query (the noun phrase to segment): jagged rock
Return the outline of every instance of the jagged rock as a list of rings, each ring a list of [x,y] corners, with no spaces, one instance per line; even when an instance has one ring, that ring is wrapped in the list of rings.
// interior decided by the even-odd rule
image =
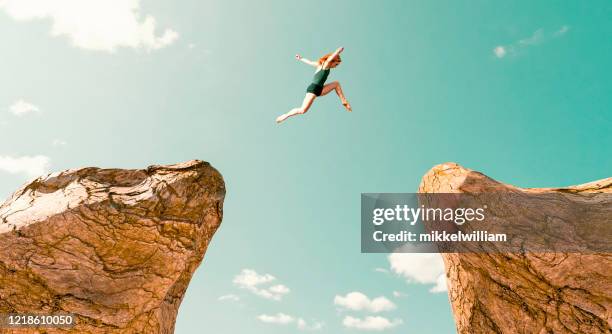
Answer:
[[[537,334],[560,333],[612,333],[612,253],[583,254],[579,253],[528,253],[523,254],[517,253],[452,253],[442,254],[445,263],[449,293],[458,333],[533,333]],[[482,193],[505,192],[532,194],[562,193],[579,201],[588,194],[591,198],[597,193],[601,193],[596,200],[585,201],[595,210],[611,213],[591,218],[599,221],[599,226],[612,224],[612,178],[566,188],[523,189],[497,182],[480,173],[466,169],[454,163],[446,163],[434,167],[424,176],[418,191],[422,193]],[[547,209],[567,212],[567,207],[560,207],[563,203],[551,201],[545,204]],[[526,209],[518,204],[511,208],[516,214]],[[496,217],[503,220],[508,217]]]
[[[172,333],[179,306],[192,275],[202,260],[207,247],[222,220],[222,207],[225,191],[222,176],[206,162],[194,161],[166,166],[152,166],[143,170],[85,168],[53,174],[37,179],[20,189],[0,207],[0,313],[71,313],[76,315],[76,326],[71,329],[12,330],[16,332],[131,333]]]

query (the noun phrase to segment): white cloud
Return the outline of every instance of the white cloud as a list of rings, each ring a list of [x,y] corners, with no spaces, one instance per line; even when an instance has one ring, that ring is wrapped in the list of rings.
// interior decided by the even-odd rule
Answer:
[[[276,293],[272,292],[268,289],[251,289],[252,292],[257,295],[264,298],[272,300],[279,301],[282,299],[284,293]]]
[[[280,312],[274,315],[261,314],[256,318],[263,323],[278,325],[282,325],[284,326],[296,323],[295,324],[296,328],[303,331],[318,331],[324,327],[324,323],[316,321],[310,323],[302,318],[297,318],[293,316]]]
[[[429,291],[433,293],[438,293],[447,292],[448,290],[447,285],[446,276],[447,275],[443,274],[439,276],[438,277],[435,284]]]
[[[148,50],[156,50],[172,44],[178,37],[178,33],[171,29],[166,29],[160,34],[156,33],[156,19],[149,15],[142,17],[140,10],[140,0],[0,0],[0,10],[6,11],[9,16],[18,21],[29,21],[37,19],[48,19],[51,23],[51,36],[67,36],[74,46],[85,49],[111,52],[120,47],[141,48]]]
[[[503,58],[507,53],[506,48],[503,46],[498,46],[494,48],[493,51],[496,57],[501,58]]]
[[[20,99],[15,102],[9,107],[9,112],[16,116],[23,116],[30,113],[35,112],[39,112],[40,108],[37,106],[22,99]]]
[[[265,287],[261,286],[276,281],[275,277],[269,274],[259,274],[255,271],[251,269],[244,269],[234,278],[233,283],[239,287],[247,290],[258,296],[268,299],[278,301],[282,299],[282,297],[290,292],[289,288],[281,284]]]
[[[308,331],[316,331],[320,330],[324,327],[324,323],[323,322],[313,321],[312,323],[308,323],[308,322],[301,318],[300,317],[297,321],[297,327],[299,330]]]
[[[217,299],[220,301],[227,301],[236,302],[240,301],[240,298],[236,295],[232,294],[229,294],[221,296]]]
[[[6,156],[0,156],[0,170],[14,174],[25,174],[29,177],[36,177],[46,173],[48,171],[50,160],[47,156],[41,155],[37,155],[35,156],[22,156],[18,157]]]
[[[408,296],[406,295],[408,294],[398,291],[393,291],[393,296],[396,298],[400,298]]]
[[[282,313],[278,313],[275,315],[269,315],[263,314],[258,316],[257,319],[265,323],[273,324],[286,325],[291,323],[295,321],[295,317]]]
[[[55,147],[59,147],[66,146],[67,144],[67,142],[61,139],[57,139],[57,138],[52,141],[52,146]]]
[[[396,308],[395,304],[383,296],[372,299],[360,292],[350,292],[345,296],[341,296],[337,295],[334,299],[334,304],[341,307],[351,310],[356,311],[367,311],[375,313],[392,310]]]
[[[251,269],[243,269],[240,274],[239,274],[234,278],[233,282],[239,286],[250,287],[274,281],[276,278],[269,274],[260,275],[255,271]]]
[[[440,254],[418,253],[394,253],[389,255],[388,259],[393,272],[403,277],[409,282],[424,284],[435,284],[429,291],[435,293],[447,291],[445,270],[443,261]]]
[[[343,320],[343,325],[347,328],[368,331],[381,331],[393,328],[403,323],[402,319],[396,319],[392,321],[384,317],[376,316],[368,316],[362,319],[350,316],[346,316]]]
[[[194,49],[196,46],[196,44],[194,43],[189,43],[188,46],[189,49]]]
[[[536,46],[549,40],[553,37],[560,37],[564,35],[568,32],[570,27],[567,25],[563,25],[556,31],[551,34],[549,32],[548,34],[542,29],[537,29],[531,36],[524,38],[512,43],[505,45],[499,45],[493,48],[493,54],[498,58],[503,58],[510,55],[515,55],[519,53],[526,48]]]
[[[281,284],[277,285],[275,285],[269,288],[268,290],[272,293],[277,294],[282,294],[280,295],[286,294],[290,292],[290,289],[287,287]]]

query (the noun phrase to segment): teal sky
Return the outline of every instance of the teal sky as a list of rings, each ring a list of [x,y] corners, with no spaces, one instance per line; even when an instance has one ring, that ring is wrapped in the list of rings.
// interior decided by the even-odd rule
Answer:
[[[433,284],[408,283],[406,278],[392,271],[386,255],[360,253],[360,192],[415,192],[422,175],[435,164],[453,161],[502,181],[524,187],[547,187],[577,184],[611,176],[612,112],[612,5],[609,1],[517,2],[465,1],[180,1],[142,0],[140,13],[155,16],[158,36],[167,28],[177,32],[179,38],[155,50],[119,46],[113,53],[76,46],[65,36],[51,36],[51,19],[17,21],[0,7],[0,88],[0,160],[39,155],[49,158],[51,171],[88,166],[135,168],[199,158],[210,162],[224,175],[227,188],[224,221],[192,281],[179,312],[176,333],[295,333],[296,325],[263,324],[257,316],[281,313],[325,323],[320,333],[341,333],[354,331],[341,325],[346,316],[361,318],[374,315],[403,321],[388,333],[453,333],[454,326],[447,294],[429,292]],[[340,80],[355,112],[345,112],[334,94],[318,99],[309,113],[276,126],[274,118],[299,104],[314,71],[293,59],[295,52],[313,60],[339,46],[345,46],[342,65],[331,73],[331,80]],[[271,276],[291,290],[280,302],[263,298],[231,282],[246,267]],[[398,307],[394,310],[380,313],[340,310],[333,297],[358,290],[371,298],[383,295]],[[0,162],[0,192],[6,197],[27,179],[27,173],[9,173]],[[20,98],[41,109],[19,116],[8,111]],[[231,294],[240,298],[239,302],[217,300],[221,296]],[[393,290],[407,295],[394,298]]]

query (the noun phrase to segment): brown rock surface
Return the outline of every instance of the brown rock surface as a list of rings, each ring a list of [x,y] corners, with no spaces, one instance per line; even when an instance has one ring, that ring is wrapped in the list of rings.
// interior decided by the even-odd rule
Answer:
[[[185,163],[166,166],[152,166],[143,170],[85,168],[58,173],[37,179],[20,189],[0,207],[0,313],[72,313],[76,315],[76,327],[69,329],[38,330],[34,329],[0,330],[0,332],[41,333],[69,332],[76,333],[173,333],[178,309],[192,275],[202,260],[207,247],[222,218],[222,207],[225,191],[222,176],[206,162],[191,161]]]
[[[458,333],[534,333],[538,334],[559,333],[612,333],[612,253],[592,254],[568,253],[530,253],[522,254],[500,253],[442,253],[445,263],[449,293]],[[434,167],[424,176],[418,191],[422,193],[484,193],[489,192],[562,193],[579,201],[582,196],[602,196],[588,202],[594,209],[612,212],[612,202],[609,195],[595,195],[612,193],[612,178],[566,188],[523,189],[497,182],[480,173],[466,169],[454,163],[446,163]],[[607,224],[612,223],[612,214],[596,218]],[[561,204],[552,202],[545,205],[553,207]],[[523,208],[518,204],[514,209],[520,212]]]

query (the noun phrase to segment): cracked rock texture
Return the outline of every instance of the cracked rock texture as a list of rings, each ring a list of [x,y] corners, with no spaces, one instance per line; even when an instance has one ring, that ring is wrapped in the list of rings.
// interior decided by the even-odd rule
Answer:
[[[522,254],[500,253],[449,253],[442,255],[445,263],[448,289],[458,333],[533,333],[537,334],[560,333],[612,333],[612,253],[590,254],[568,253],[530,253]],[[612,194],[612,178],[565,188],[524,189],[500,183],[482,174],[462,167],[452,162],[433,167],[424,177],[418,191],[422,193],[484,193],[488,192],[559,193],[577,200],[587,195],[591,198],[599,196],[604,198],[588,202],[608,210],[612,208],[611,196],[598,194]],[[612,215],[605,215],[598,218],[605,223],[612,223]],[[551,202],[545,205],[553,207],[560,204]],[[518,204],[513,210],[522,210]]]
[[[0,313],[71,313],[76,315],[76,326],[70,329],[0,329],[1,333],[173,333],[178,309],[192,275],[203,259],[207,246],[221,222],[225,187],[221,174],[205,162],[195,160],[175,165],[155,166],[140,170],[86,168],[61,172],[36,179],[19,190],[0,207]]]

